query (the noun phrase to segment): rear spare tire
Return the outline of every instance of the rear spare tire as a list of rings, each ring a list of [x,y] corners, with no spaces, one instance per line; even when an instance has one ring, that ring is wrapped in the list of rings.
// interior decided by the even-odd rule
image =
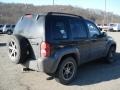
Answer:
[[[9,58],[12,62],[17,64],[25,62],[27,58],[29,50],[28,49],[28,42],[26,38],[21,36],[14,35],[10,35],[9,37],[8,44],[8,54]]]

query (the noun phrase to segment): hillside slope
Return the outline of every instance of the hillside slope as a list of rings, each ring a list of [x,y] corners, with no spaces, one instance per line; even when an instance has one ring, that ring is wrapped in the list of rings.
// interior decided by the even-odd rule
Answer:
[[[23,15],[27,13],[38,13],[51,11],[62,12],[70,13],[82,16],[85,18],[92,19],[90,20],[95,20],[97,24],[98,23],[102,23],[103,21],[104,16],[104,12],[100,10],[90,9],[84,9],[76,7],[68,6],[59,5],[51,6],[50,5],[46,6],[36,6],[29,4],[28,5],[24,4],[17,4],[11,3],[13,4],[0,3],[0,23],[16,23],[17,20]],[[113,13],[108,12],[107,15],[107,20],[105,20],[109,23],[110,22],[120,22],[120,16],[116,15],[111,14]]]

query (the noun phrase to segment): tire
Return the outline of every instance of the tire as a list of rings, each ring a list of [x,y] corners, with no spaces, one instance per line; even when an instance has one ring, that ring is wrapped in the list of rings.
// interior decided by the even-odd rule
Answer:
[[[56,79],[56,81],[60,82],[62,84],[66,85],[70,83],[74,80],[75,80],[77,69],[77,65],[75,59],[71,57],[67,57],[69,58],[66,58],[61,62],[57,72],[57,75],[55,79]]]
[[[115,55],[116,47],[115,46],[111,46],[105,59],[106,62],[109,63],[114,63],[115,61],[114,57]]]
[[[28,56],[28,50],[27,39],[21,36],[10,35],[9,37],[8,46],[7,44],[8,48],[8,54],[9,58],[12,62],[17,64],[25,62]]]

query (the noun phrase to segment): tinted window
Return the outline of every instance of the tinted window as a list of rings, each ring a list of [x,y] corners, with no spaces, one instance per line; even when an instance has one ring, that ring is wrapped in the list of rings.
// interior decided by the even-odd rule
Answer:
[[[7,28],[11,27],[9,26],[11,25],[6,25]]]
[[[16,25],[12,25],[12,28],[16,27],[14,26]]]
[[[75,19],[71,19],[70,22],[70,27],[72,32],[73,38],[86,38],[87,37],[87,33],[85,28],[81,20]]]
[[[90,37],[98,37],[96,36],[100,35],[100,31],[99,30],[93,23],[89,22],[87,22],[87,25],[90,33]]]
[[[110,26],[114,26],[113,27],[118,25],[116,24],[110,24]]]
[[[0,25],[0,28],[4,26],[2,25]]]
[[[101,26],[101,24],[98,24],[98,26]]]
[[[109,26],[106,24],[104,24],[104,26]]]
[[[60,20],[59,22],[59,20],[55,20],[55,22],[53,24],[53,30],[52,28],[53,35],[53,39],[67,39],[68,38],[67,31],[65,27],[65,22]]]

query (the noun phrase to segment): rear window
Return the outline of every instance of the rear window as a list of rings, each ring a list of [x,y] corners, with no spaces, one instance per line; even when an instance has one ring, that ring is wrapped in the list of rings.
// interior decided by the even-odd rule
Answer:
[[[29,31],[28,30],[28,28],[30,28],[33,23],[33,18],[32,17],[30,18],[26,16],[25,16],[21,18],[16,25],[15,30],[14,34],[15,33],[20,33],[24,31],[25,30]]]
[[[24,16],[20,19],[16,25],[14,30],[14,34],[18,34],[27,35],[31,35],[34,36],[31,34],[37,33],[35,34],[39,33],[37,31],[39,26],[38,25],[38,20],[36,20],[37,15],[28,15]]]

